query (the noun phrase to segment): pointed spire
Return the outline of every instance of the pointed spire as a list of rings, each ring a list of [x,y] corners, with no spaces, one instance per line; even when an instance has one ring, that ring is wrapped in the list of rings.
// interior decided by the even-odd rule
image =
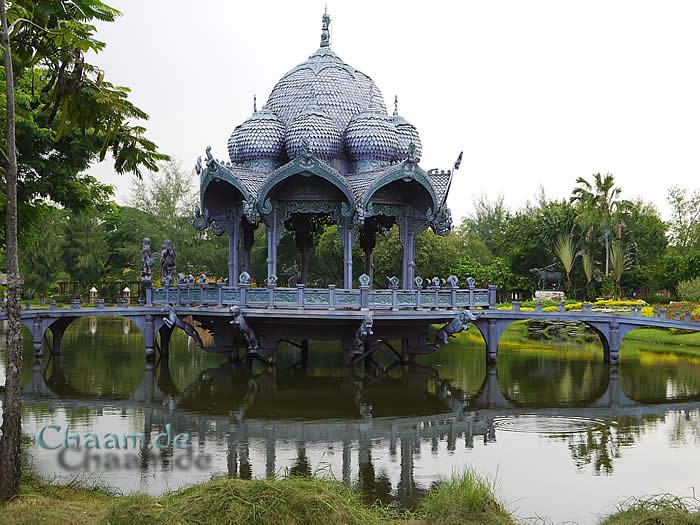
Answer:
[[[398,97],[395,93],[394,102],[394,110],[393,114],[394,116],[398,116]]]
[[[254,112],[257,112],[257,101],[256,96],[254,93],[253,102],[253,108]]]
[[[327,4],[322,18],[322,27],[321,40],[320,47],[329,47],[330,43],[330,34],[329,27],[331,20],[330,16],[328,15],[327,8]]]

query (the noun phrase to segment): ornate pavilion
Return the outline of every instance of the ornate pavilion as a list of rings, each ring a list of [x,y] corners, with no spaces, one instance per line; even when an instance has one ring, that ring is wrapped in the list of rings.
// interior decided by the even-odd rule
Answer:
[[[428,227],[441,236],[451,230],[451,214],[445,203],[452,175],[459,165],[459,158],[452,171],[426,170],[420,167],[421,143],[419,131],[398,113],[396,97],[392,116],[387,113],[382,94],[370,77],[344,62],[330,48],[330,18],[327,13],[323,15],[320,47],[309,58],[286,73],[273,88],[266,104],[259,110],[254,106],[254,113],[233,131],[228,141],[229,163],[215,159],[208,146],[204,166],[199,158],[195,169],[200,176],[201,208],[193,224],[199,228],[211,227],[215,234],[229,234],[229,283],[236,287],[240,270],[251,273],[250,256],[255,230],[261,222],[266,225],[268,246],[267,281],[277,282],[277,248],[285,229],[292,231],[300,257],[300,283],[307,283],[308,257],[314,236],[324,224],[336,224],[344,247],[344,289],[352,288],[352,245],[359,241],[365,255],[365,273],[372,278],[372,252],[378,235],[397,223],[403,248],[401,288],[413,289],[415,283],[414,258],[416,235]]]

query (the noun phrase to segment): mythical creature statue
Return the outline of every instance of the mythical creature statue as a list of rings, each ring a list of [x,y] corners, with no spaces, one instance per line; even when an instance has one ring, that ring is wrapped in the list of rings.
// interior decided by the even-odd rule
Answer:
[[[355,331],[354,341],[355,353],[359,354],[363,352],[364,340],[367,337],[373,335],[373,318],[371,314],[365,315],[361,324],[359,328]]]
[[[201,273],[199,276],[199,284],[202,285],[206,285],[208,281],[207,275],[205,273]]]
[[[161,271],[161,282],[163,286],[170,286],[175,283],[176,269],[176,254],[175,249],[170,240],[165,240],[160,259]]]
[[[453,223],[451,213],[448,207],[443,205],[438,208],[436,212],[428,210],[426,217],[431,228],[435,234],[443,237],[449,234],[452,229]]]
[[[207,208],[204,208],[204,212],[202,213],[198,205],[195,209],[194,215],[190,218],[190,222],[195,229],[199,231],[205,230],[209,225],[209,214]]]
[[[557,264],[553,263],[542,268],[533,268],[528,271],[538,278],[538,287],[545,290],[548,285],[552,285],[553,289],[558,289],[561,285],[563,277],[563,273],[555,270]]]
[[[178,328],[184,331],[187,335],[193,339],[200,348],[204,347],[203,341],[195,328],[191,325],[178,318],[178,317],[173,307],[168,307],[162,311],[168,311],[168,316],[163,318],[164,324],[171,330]]]
[[[233,318],[229,323],[237,325],[247,342],[249,350],[255,350],[259,349],[259,343],[253,330],[245,319],[241,310],[238,306],[231,306],[229,310]]]
[[[243,212],[246,218],[250,224],[257,224],[260,220],[260,214],[257,206],[254,200],[249,201],[245,200],[243,203]]]
[[[300,275],[299,268],[298,264],[295,264],[289,267],[285,265],[282,266],[282,273],[287,279],[287,283],[288,287],[293,288],[297,287],[299,280]]]
[[[142,258],[141,256],[142,266],[141,281],[144,286],[150,287],[152,283],[152,270],[157,256],[153,254],[151,247],[151,240],[148,238],[144,238],[142,246]]]
[[[444,326],[437,332],[434,345],[436,348],[447,344],[450,337],[455,334],[469,329],[468,323],[477,319],[470,310],[462,310],[454,319]]]

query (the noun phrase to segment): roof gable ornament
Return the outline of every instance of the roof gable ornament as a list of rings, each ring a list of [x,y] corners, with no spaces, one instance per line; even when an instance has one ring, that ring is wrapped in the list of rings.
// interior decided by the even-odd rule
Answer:
[[[398,97],[399,96],[395,95],[394,100],[394,109],[393,114],[394,116],[398,116]]]
[[[322,29],[320,47],[329,47],[330,43],[330,32],[329,28],[331,19],[327,12],[327,5],[322,18]]]

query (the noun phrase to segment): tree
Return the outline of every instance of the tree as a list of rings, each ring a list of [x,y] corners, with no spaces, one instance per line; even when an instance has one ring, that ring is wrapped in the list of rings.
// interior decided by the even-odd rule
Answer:
[[[110,194],[110,188],[83,173],[95,159],[103,159],[109,151],[114,160],[115,172],[140,175],[142,166],[155,170],[157,161],[167,159],[144,135],[145,128],[131,123],[131,119],[145,120],[148,116],[128,100],[128,89],[107,83],[101,70],[85,62],[85,52],[99,52],[105,45],[94,38],[95,27],[90,24],[91,20],[113,21],[120,13],[98,0],[14,0],[9,6],[2,0],[0,12],[4,66],[3,104],[6,109],[5,151],[4,156],[5,191],[3,197],[7,221],[4,240],[8,279],[8,318],[6,384],[3,408],[3,433],[0,439],[0,500],[18,495],[20,472],[19,446],[21,434],[19,375],[21,368],[21,336],[19,320],[20,280],[18,264],[18,219],[30,221],[38,216],[33,209],[36,203],[48,199],[71,208],[87,207]]]
[[[17,188],[18,172],[15,125],[14,77],[8,23],[5,0],[0,0],[0,22],[2,26],[2,45],[4,56],[4,61],[6,92],[6,146],[3,152],[5,159],[4,171],[6,186],[6,229],[7,298],[6,307],[8,322],[6,345],[7,359],[4,403],[3,408],[2,436],[0,438],[0,500],[8,500],[18,495],[21,472],[20,456],[21,430],[21,403],[20,378],[22,359],[20,308],[21,280],[18,261],[17,212]]]
[[[131,194],[130,205],[151,217],[150,231],[144,235],[152,238],[152,245],[156,248],[155,238],[171,240],[176,248],[178,270],[198,274],[203,272],[223,276],[228,275],[228,237],[225,233],[219,237],[213,235],[208,231],[196,231],[190,223],[197,201],[193,183],[194,174],[186,172],[176,160],[159,164],[159,172],[152,172],[143,180],[136,181]],[[136,245],[140,249],[140,239]]]
[[[687,188],[682,188],[678,186],[673,186],[669,189],[667,200],[672,209],[672,219],[670,229],[670,236],[672,244],[684,255],[694,249],[700,249],[700,189],[697,189],[691,193]]]
[[[108,255],[104,227],[94,211],[86,211],[73,215],[66,221],[64,251],[65,263],[72,280],[80,284],[82,288],[86,289],[97,284],[105,274]]]
[[[570,294],[571,290],[571,273],[578,254],[571,234],[567,234],[561,233],[557,238],[554,245],[554,251],[561,262],[567,275],[567,289]]]
[[[613,275],[615,279],[617,294],[621,294],[620,282],[624,271],[628,266],[629,262],[629,253],[628,253],[620,240],[616,240],[611,243],[610,252],[610,264],[612,268]]]
[[[486,245],[493,254],[498,255],[502,255],[500,243],[504,236],[509,217],[509,213],[504,204],[504,199],[503,195],[499,195],[495,200],[490,201],[484,193],[475,198],[473,203],[475,208],[473,215],[467,218],[465,222],[468,231],[478,236]]]
[[[601,175],[599,172],[593,175],[593,184],[582,177],[575,179],[578,186],[573,189],[570,201],[577,204],[579,208],[578,220],[582,228],[586,233],[586,240],[590,241],[598,230],[602,234],[605,251],[605,275],[609,275],[610,245],[611,238],[616,232],[619,239],[622,225],[618,219],[618,213],[624,206],[625,202],[620,200],[621,188],[617,187],[612,174]]]
[[[44,298],[50,291],[52,286],[63,269],[64,227],[65,215],[62,211],[55,208],[50,208],[42,214],[42,218],[37,222],[35,230],[42,233],[36,236],[26,250],[23,259],[22,272],[24,276],[25,288],[30,295],[38,295]]]

